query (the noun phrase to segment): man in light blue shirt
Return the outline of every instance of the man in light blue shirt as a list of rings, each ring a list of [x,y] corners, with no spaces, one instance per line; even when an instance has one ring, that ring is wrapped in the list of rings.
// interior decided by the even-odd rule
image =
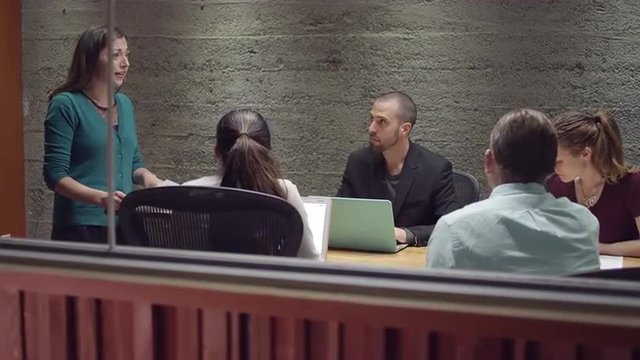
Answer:
[[[599,270],[598,245],[599,222],[586,207],[571,202],[565,198],[556,199],[543,186],[545,178],[554,171],[557,151],[557,135],[548,118],[538,111],[523,109],[509,112],[498,121],[490,136],[490,148],[485,152],[484,165],[488,183],[493,189],[488,199],[472,204],[442,217],[437,223],[428,244],[427,268],[451,268],[531,274],[564,275]]]

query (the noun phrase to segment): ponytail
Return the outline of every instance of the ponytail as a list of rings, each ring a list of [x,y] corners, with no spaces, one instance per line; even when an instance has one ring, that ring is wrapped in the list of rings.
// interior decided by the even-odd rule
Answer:
[[[235,143],[226,155],[224,173],[221,185],[255,191],[277,196],[286,199],[286,195],[281,186],[279,180],[281,176],[276,162],[271,155],[269,149],[255,141],[245,133],[241,133],[236,139]]]
[[[625,166],[622,141],[620,132],[616,123],[609,114],[602,112],[598,112],[593,119],[595,125],[599,131],[598,136],[593,146],[593,150],[592,161],[603,177],[609,182],[615,183],[631,172],[637,172],[637,168],[630,166]]]

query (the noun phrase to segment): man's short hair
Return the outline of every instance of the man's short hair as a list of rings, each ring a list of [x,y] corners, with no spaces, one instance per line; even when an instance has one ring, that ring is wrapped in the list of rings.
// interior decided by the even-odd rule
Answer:
[[[381,101],[386,101],[393,100],[398,103],[398,117],[405,122],[409,122],[413,127],[416,121],[417,115],[417,111],[416,106],[414,102],[408,95],[403,92],[399,91],[391,91],[383,94],[377,97],[374,102]]]
[[[554,171],[557,153],[558,141],[556,132],[552,124],[546,115],[538,111],[527,109],[518,109],[507,113],[499,119],[490,136],[490,145],[495,161],[503,169],[503,174],[512,181],[525,182],[543,182],[546,177]]]

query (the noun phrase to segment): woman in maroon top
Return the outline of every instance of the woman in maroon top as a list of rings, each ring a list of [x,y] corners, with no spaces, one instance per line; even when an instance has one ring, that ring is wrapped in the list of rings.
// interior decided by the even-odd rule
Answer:
[[[600,253],[621,256],[640,256],[640,174],[637,167],[625,166],[620,132],[617,125],[610,115],[602,113],[593,115],[575,112],[558,115],[553,122],[558,134],[559,144],[556,165],[556,174],[547,183],[549,191],[557,197],[564,196],[587,207],[598,218],[600,225]]]

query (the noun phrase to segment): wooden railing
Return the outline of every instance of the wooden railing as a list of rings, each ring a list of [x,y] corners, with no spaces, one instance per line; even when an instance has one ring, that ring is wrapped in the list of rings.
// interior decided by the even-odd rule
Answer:
[[[385,359],[634,359],[634,351],[640,344],[640,286],[632,283],[577,279],[526,278],[487,274],[414,272],[335,266],[303,260],[217,254],[188,253],[143,249],[116,249],[113,253],[100,246],[67,247],[50,243],[2,241],[0,245],[0,347],[1,359]]]

